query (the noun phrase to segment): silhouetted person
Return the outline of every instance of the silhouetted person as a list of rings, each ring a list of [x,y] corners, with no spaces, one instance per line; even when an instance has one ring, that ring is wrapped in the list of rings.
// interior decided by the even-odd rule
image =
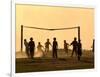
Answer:
[[[45,44],[45,51],[46,53],[49,52],[49,45],[51,45],[52,46],[50,42],[49,43],[49,39],[47,39],[47,42]]]
[[[43,54],[41,54],[41,56],[45,56],[43,49],[44,48],[43,45],[42,46],[40,42],[38,42],[37,49],[38,52]]]
[[[32,37],[31,36],[29,44],[30,54],[31,58],[33,59],[35,47],[35,44]]]
[[[78,59],[79,61],[82,55],[82,47],[81,40],[79,40],[78,45]]]
[[[29,58],[29,48],[28,43],[26,39],[24,39],[25,51],[28,58]]]
[[[72,52],[71,57],[73,57],[74,51],[77,57],[77,49],[78,47],[77,46],[78,44],[76,36],[70,45],[73,45],[73,49]]]
[[[92,51],[93,52],[94,52],[95,42],[94,38],[93,40]]]
[[[67,54],[68,56],[68,45],[69,45],[66,41],[65,39],[64,41],[64,50]]]
[[[57,58],[58,57],[57,54],[58,44],[55,37],[54,39],[53,37],[53,58]]]

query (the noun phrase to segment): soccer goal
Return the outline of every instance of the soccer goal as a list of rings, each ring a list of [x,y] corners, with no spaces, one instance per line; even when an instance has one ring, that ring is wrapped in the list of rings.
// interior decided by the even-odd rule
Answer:
[[[77,29],[77,34],[78,42],[81,42],[79,41],[80,39],[80,26],[74,27],[62,28],[54,28],[56,29],[52,28],[45,28],[33,27],[22,25],[21,26],[21,53],[23,50],[23,41],[24,37],[23,39],[24,32],[23,32],[25,28],[28,28],[40,30],[53,31],[65,30],[76,29]]]

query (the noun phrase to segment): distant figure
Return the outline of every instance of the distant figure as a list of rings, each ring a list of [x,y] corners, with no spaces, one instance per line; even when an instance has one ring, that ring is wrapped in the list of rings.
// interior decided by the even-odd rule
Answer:
[[[73,49],[72,52],[71,57],[73,57],[74,51],[77,57],[77,49],[78,47],[77,46],[78,44],[76,36],[70,45],[73,45]]]
[[[55,37],[54,39],[53,37],[53,58],[57,58],[58,57],[57,54],[58,44]]]
[[[42,46],[40,42],[38,42],[37,50],[39,54],[40,52],[41,56],[45,56],[45,55],[42,48],[44,48],[43,45]]]
[[[95,40],[93,39],[92,51],[94,53],[95,44]]]
[[[25,51],[28,58],[29,58],[29,48],[28,43],[26,39],[24,39]]]
[[[79,61],[82,55],[82,47],[81,40],[79,40],[78,45],[78,59]]]
[[[30,54],[31,58],[33,59],[35,47],[35,44],[32,37],[31,36],[29,44]]]
[[[65,39],[64,41],[64,50],[67,54],[68,56],[68,45],[69,45],[66,41]]]
[[[47,42],[45,44],[45,51],[46,53],[49,52],[49,45],[51,45],[52,46],[50,42],[49,43],[49,39],[47,39]]]

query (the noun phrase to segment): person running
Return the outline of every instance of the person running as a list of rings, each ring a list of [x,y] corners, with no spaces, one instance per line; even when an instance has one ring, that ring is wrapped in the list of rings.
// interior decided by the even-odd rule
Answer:
[[[66,41],[65,39],[64,41],[64,49],[65,53],[67,53],[68,56],[68,45],[69,45]]]
[[[57,54],[58,44],[55,37],[54,39],[53,37],[53,58],[57,58],[58,57]]]
[[[35,47],[35,44],[32,37],[31,37],[29,42],[29,46],[31,59],[33,59]]]
[[[78,58],[79,62],[82,55],[82,45],[81,40],[79,40],[78,45]]]
[[[70,45],[73,45],[73,48],[71,56],[72,58],[74,53],[75,53],[77,57],[77,53],[78,45],[77,39],[76,36]]]
[[[29,58],[29,48],[28,43],[26,39],[24,39],[25,51],[28,58]]]
[[[41,54],[42,57],[45,56],[43,49],[44,48],[43,45],[42,46],[40,42],[38,42],[37,51],[40,55]]]
[[[49,43],[49,39],[47,39],[47,42],[45,44],[45,53],[49,52],[49,45],[51,45],[52,46],[50,42]]]

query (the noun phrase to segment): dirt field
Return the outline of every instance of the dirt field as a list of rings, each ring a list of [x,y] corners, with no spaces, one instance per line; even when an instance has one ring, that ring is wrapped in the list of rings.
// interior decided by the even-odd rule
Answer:
[[[17,56],[16,60],[16,73],[30,72],[34,72],[47,71],[63,70],[69,70],[84,69],[93,69],[94,67],[94,56],[92,52],[90,51],[83,51],[83,54],[81,58],[81,61],[78,61],[76,56],[75,55],[72,57],[70,57],[71,52],[70,50],[69,55],[66,55],[66,53],[62,51],[58,51],[58,59],[52,59],[52,54],[50,51],[47,56],[40,58],[35,58],[34,60],[26,58],[25,57],[25,53],[16,53],[16,58]],[[23,55],[23,58],[21,58],[21,55]],[[19,58],[18,56],[19,54],[20,56]]]

